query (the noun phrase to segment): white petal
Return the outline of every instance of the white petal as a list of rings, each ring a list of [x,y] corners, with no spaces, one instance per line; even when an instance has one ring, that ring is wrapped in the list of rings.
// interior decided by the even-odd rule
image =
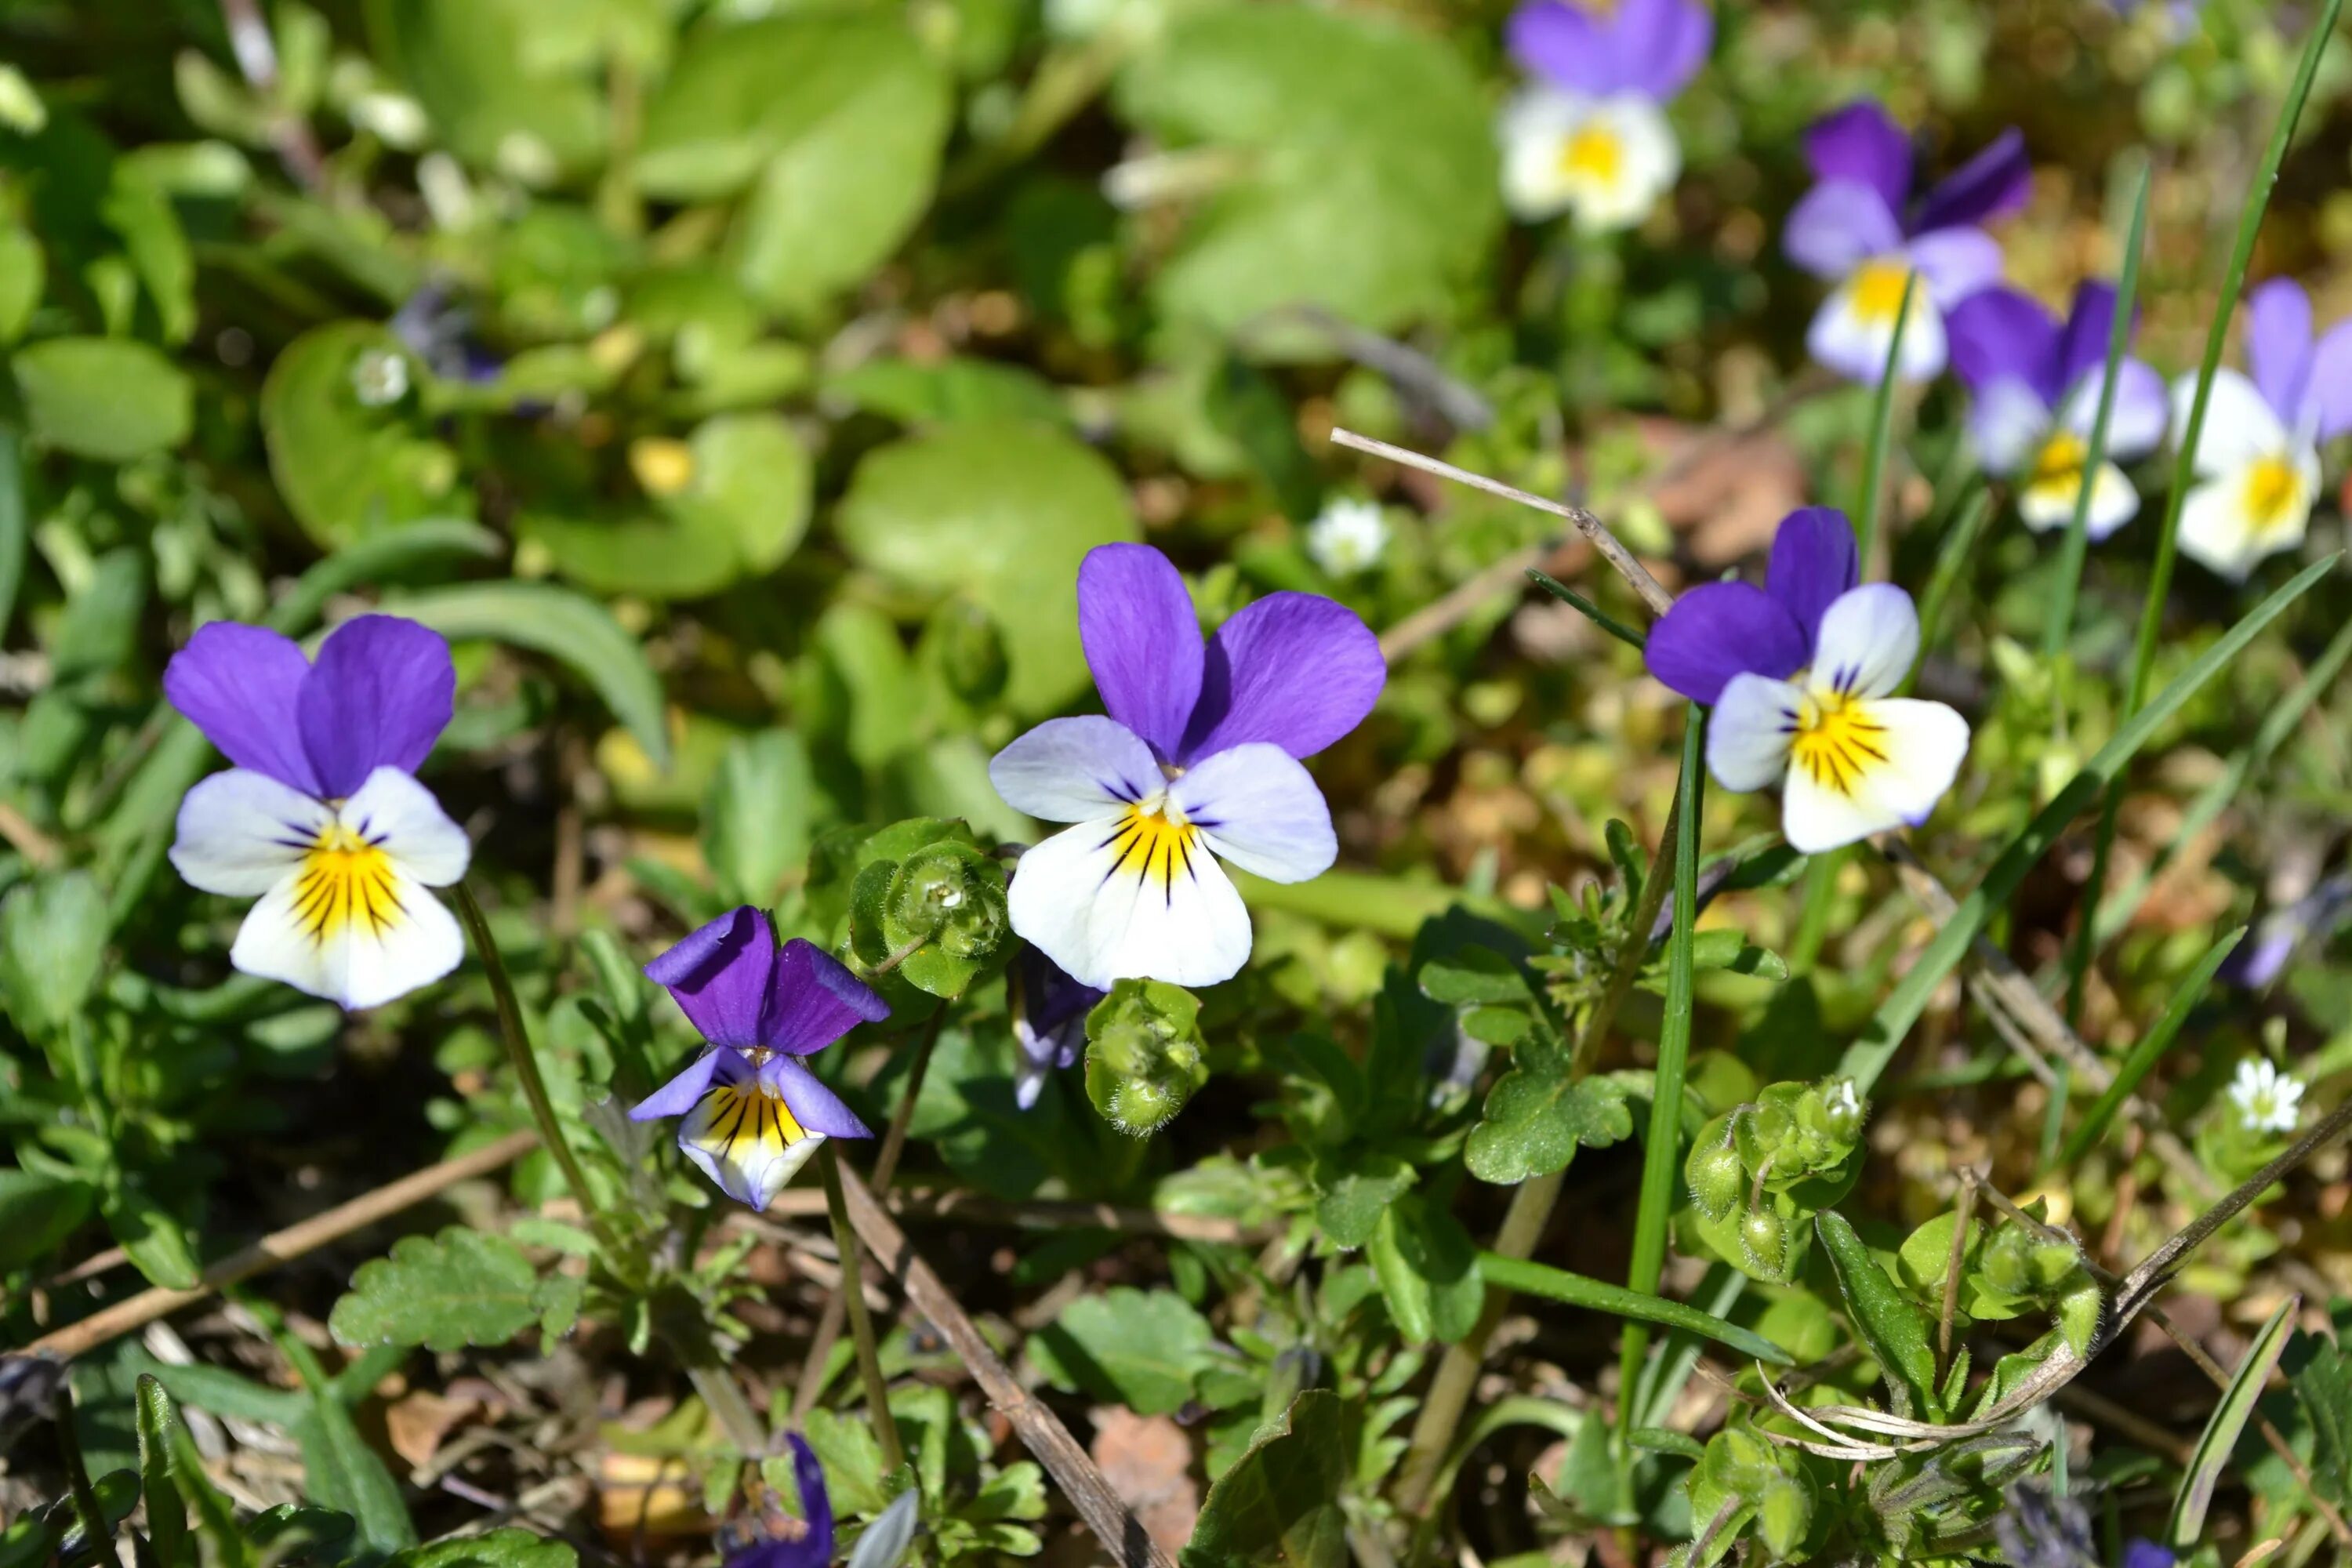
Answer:
[[[2029,467],[2043,445],[2051,422],[2051,411],[2030,384],[2015,377],[2003,377],[1990,384],[1975,397],[1969,413],[1969,426],[1987,469],[1998,475],[2013,475]]]
[[[1517,94],[1506,107],[1498,121],[1503,195],[1507,209],[1523,221],[1541,221],[1566,210],[1573,199],[1562,165],[1561,148],[1588,111],[1586,100],[1539,87]]]
[[[2287,431],[2254,384],[2239,372],[2222,367],[2215,374],[2193,466],[2199,476],[2210,476],[2238,468],[2261,457],[2282,450],[2289,445]],[[2198,379],[2192,374],[2178,377],[2172,388],[2173,408],[2171,426],[2176,443],[2185,438]]]
[[[2132,461],[2156,449],[2161,443],[2169,420],[2165,388],[2157,373],[2141,362],[2126,359],[2121,367],[2118,391],[2110,417],[2107,457],[2121,461]],[[2103,364],[2084,373],[2065,399],[2065,423],[2087,440],[2095,425],[2105,375]]]
[[[1833,601],[1824,614],[1815,643],[1810,685],[1855,696],[1880,697],[1893,692],[1907,676],[1917,652],[1918,626],[1916,609],[1908,594],[1890,584],[1871,584],[1851,589]]]
[[[1085,823],[1161,789],[1161,773],[1149,745],[1132,731],[1108,717],[1089,716],[1049,721],[1028,731],[1001,751],[990,763],[990,779],[1001,796],[1015,809],[1047,821]]]
[[[359,1010],[381,1005],[441,978],[455,969],[463,957],[463,941],[457,921],[426,888],[378,854],[373,859],[313,855],[267,893],[248,913],[229,955],[235,968]]]
[[[2183,505],[2178,532],[2178,546],[2183,553],[2216,574],[2232,580],[2242,580],[2262,555],[2252,522],[2240,501],[2245,486],[2237,475],[2225,473],[2193,485]]]
[[[1502,148],[1502,181],[1506,204],[1521,220],[1538,221],[1573,209],[1580,227],[1591,233],[1631,227],[1643,219],[1680,174],[1679,148],[1660,107],[1642,95],[1630,93],[1595,100],[1539,87],[1519,94],[1505,110],[1498,127]]]
[[[1791,847],[1809,854],[1832,849],[1900,825],[1923,823],[1950,786],[1966,754],[1969,737],[1965,720],[1944,704],[1907,699],[1882,699],[1855,704],[1849,717],[1862,731],[1834,759],[1809,767],[1801,754],[1789,772],[1783,804],[1784,832]]]
[[[1573,182],[1578,227],[1593,234],[1631,228],[1644,220],[1680,174],[1679,148],[1669,123],[1656,103],[1638,94],[1622,94],[1601,101],[1586,125],[1586,133],[1602,138],[1615,152],[1607,170],[1581,172]]]
[[[2214,573],[2242,581],[2262,559],[2302,543],[2321,478],[2316,452],[2307,448],[2288,458],[2259,456],[2238,468],[2218,473],[2192,489],[2183,507],[2178,543],[2182,551]]]
[[[1722,787],[1738,792],[1759,791],[1780,781],[1788,768],[1790,738],[1802,699],[1798,689],[1787,682],[1744,672],[1727,682],[1710,715],[1706,738],[1706,757],[1709,773]]]
[[[2062,531],[2069,527],[2081,487],[2078,469],[2026,484],[2019,493],[2018,510],[2028,527],[2037,531]],[[2118,465],[2108,461],[2100,467],[2085,523],[2088,538],[2095,542],[2105,539],[2137,513],[2139,500],[2132,484]]]
[[[1185,985],[1206,985],[1232,977],[1247,959],[1252,940],[1249,916],[1234,887],[1194,830],[1175,828],[1154,820],[1139,827],[1129,816],[1081,824],[1055,835],[1023,854],[1012,882],[1008,905],[1014,931],[1081,984],[1105,990],[1119,978],[1148,977]]]
[[[334,817],[330,807],[258,772],[234,769],[203,779],[184,796],[169,858],[185,880],[204,891],[250,898],[263,894],[284,879]]]
[[[825,1139],[803,1128],[780,1099],[760,1093],[755,1079],[738,1083],[714,1083],[678,1125],[678,1147],[722,1192],[757,1210],[764,1210]]]
[[[470,859],[470,844],[462,829],[446,816],[430,791],[404,771],[389,766],[376,768],[341,807],[339,820],[359,838],[380,847],[404,873],[428,888],[453,885],[464,876]]]
[[[1874,385],[1883,375],[1893,344],[1894,326],[1901,297],[1900,275],[1906,269],[1899,259],[1873,258],[1840,284],[1816,315],[1808,334],[1808,348],[1813,358],[1856,381]],[[1914,287],[1897,379],[1907,382],[1931,379],[1943,371],[1948,348],[1942,317],[1924,279]]]
[[[1270,880],[1286,883],[1304,881],[1328,870],[1336,858],[1337,844],[1328,805],[1306,768],[1276,745],[1256,742],[1221,752],[1199,763],[1171,786],[1170,796],[1218,856]]]

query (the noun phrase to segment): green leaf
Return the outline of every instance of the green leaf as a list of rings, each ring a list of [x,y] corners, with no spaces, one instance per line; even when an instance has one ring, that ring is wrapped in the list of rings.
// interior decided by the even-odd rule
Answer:
[[[1278,1423],[1260,1432],[1239,1459],[1211,1487],[1189,1542],[1179,1556],[1182,1568],[1242,1568],[1274,1563],[1285,1568],[1339,1568],[1346,1559],[1346,1523],[1339,1498],[1349,1468],[1345,1412],[1339,1395],[1325,1390],[1307,1390],[1294,1399]]]
[[[1449,311],[1452,295],[1485,258],[1501,219],[1490,110],[1484,92],[1446,38],[1356,14],[1297,4],[1206,7],[1174,23],[1159,47],[1138,52],[1116,85],[1120,113],[1173,148],[1228,153],[1211,194],[1187,219],[1181,246],[1152,282],[1162,314],[1225,331],[1296,303],[1316,302],[1353,322],[1381,331]]]
[[[702,815],[704,856],[729,900],[765,906],[772,900],[785,875],[805,864],[811,847],[818,788],[806,745],[793,731],[772,729],[732,741],[719,761]]]
[[[451,585],[391,596],[385,609],[424,623],[452,640],[485,639],[530,649],[565,664],[588,683],[659,769],[667,767],[668,745],[663,691],[642,648],[601,604],[553,584],[507,580]]]
[[[2289,1342],[2280,1363],[2314,1433],[2313,1466],[2330,1498],[2342,1499],[2352,1488],[2352,1359],[2347,1359],[2339,1341],[2298,1331]]]
[[[504,1528],[470,1537],[441,1541],[395,1552],[385,1563],[383,1568],[576,1568],[579,1555],[566,1542],[539,1536],[524,1529]]]
[[[118,235],[156,310],[166,343],[184,344],[195,327],[194,264],[188,242],[165,191],[142,165],[126,159],[117,161],[100,209],[104,221]]]
[[[193,1242],[180,1218],[146,1189],[142,1180],[134,1173],[125,1175],[100,1194],[100,1208],[110,1230],[139,1271],[156,1286],[173,1289],[188,1289],[199,1284],[202,1269]]]
[[[960,356],[930,364],[898,358],[876,358],[826,379],[824,391],[868,412],[910,425],[928,426],[968,419],[1013,418],[1066,427],[1070,418],[1054,384],[1025,367]]]
[[[93,877],[78,870],[54,874],[17,885],[0,899],[0,992],[16,1026],[29,1035],[43,1035],[61,1028],[79,1013],[95,985],[102,963],[107,930],[105,898]]]
[[[846,1514],[871,1515],[885,1508],[889,1500],[884,1489],[886,1468],[872,1422],[818,1407],[811,1410],[806,1420],[804,1436],[824,1468],[831,1500],[837,1510]],[[789,1471],[789,1457],[780,1456],[765,1463]]]
[[[1423,964],[1417,976],[1421,991],[1433,1000],[1451,1005],[1490,1005],[1531,1006],[1534,996],[1518,968],[1507,959],[1485,947],[1470,946]]]
[[[1486,1101],[1483,1120],[1471,1133],[1465,1150],[1468,1170],[1482,1181],[1509,1185],[1564,1169],[1579,1146],[1605,1147],[1629,1136],[1633,1122],[1622,1085],[1609,1078],[1571,1079],[1572,1052],[1568,1044],[1548,1029],[1538,1029],[1522,1038],[1514,1053],[1514,1068],[1495,1084]]]
[[[96,1189],[88,1183],[16,1168],[0,1169],[0,1273],[42,1261],[88,1218],[97,1200]]]
[[[150,1546],[157,1568],[194,1568],[197,1556],[190,1535],[183,1489],[188,1485],[208,1487],[212,1484],[200,1469],[193,1478],[174,1475],[174,1443],[184,1435],[184,1426],[169,1395],[153,1377],[142,1375],[137,1382],[135,1398],[139,1456]]]
[[[1528,1294],[1646,1323],[1683,1330],[1723,1344],[1745,1355],[1777,1365],[1792,1365],[1793,1358],[1777,1344],[1749,1330],[1675,1301],[1616,1286],[1541,1264],[1481,1251],[1478,1260],[1486,1286]]]
[[[305,332],[278,354],[262,386],[259,415],[272,475],[289,509],[316,544],[331,551],[423,518],[470,514],[471,500],[459,487],[456,455],[432,435],[413,393],[373,406],[362,401],[359,381],[369,370],[418,383],[426,374],[386,327],[370,321],[330,321]]]
[[[2231,1382],[2212,1413],[2177,1489],[2166,1538],[2183,1552],[2198,1545],[2216,1488],[2262,1398],[2270,1375],[2288,1343],[2301,1299],[2292,1295],[2277,1308],[2253,1339]]]
[[[194,387],[185,374],[151,345],[121,338],[62,337],[43,340],[18,350],[11,359],[15,378],[25,405],[32,437],[79,457],[104,462],[126,462],[181,445],[193,428]]]
[[[110,551],[97,560],[88,580],[71,596],[49,645],[56,683],[68,685],[114,672],[127,663],[137,646],[139,622],[148,597],[146,552],[132,546]]]
[[[1147,1291],[1118,1286],[1101,1295],[1078,1298],[1066,1307],[1054,1325],[1029,1341],[1030,1354],[1055,1386],[1122,1403],[1142,1415],[1168,1415],[1192,1399],[1196,1375],[1213,1357],[1214,1336],[1207,1321],[1181,1297],[1164,1289]]]
[[[422,105],[439,139],[462,159],[480,168],[503,170],[543,183],[591,163],[602,152],[606,136],[600,77],[580,69],[579,51],[558,32],[571,17],[601,8],[546,6],[536,0],[368,0],[366,17],[374,56]]]
[[[293,1364],[310,1396],[310,1411],[290,1430],[303,1454],[307,1493],[325,1507],[353,1516],[360,1540],[379,1554],[417,1545],[418,1537],[397,1481],[362,1434],[309,1344],[282,1330],[275,1336],[281,1351]]]
[[[1880,1367],[1893,1393],[1896,1413],[1934,1422],[1944,1418],[1927,1316],[1895,1284],[1842,1215],[1825,1209],[1815,1216],[1815,1228],[1835,1273],[1850,1320]]]
[[[0,346],[9,345],[21,337],[41,297],[46,282],[46,262],[39,243],[30,231],[16,221],[0,221]]]
[[[2107,1088],[2087,1111],[2059,1155],[2058,1165],[2071,1165],[2103,1138],[2116,1111],[2147,1075],[2179,1032],[2222,963],[2248,932],[2242,925],[2214,942],[2174,992],[2164,1012],[2133,1046]]]
[[[1465,1227],[1448,1213],[1423,1201],[1419,1194],[1407,1194],[1381,1210],[1367,1254],[1399,1332],[1411,1343],[1456,1342],[1469,1333],[1478,1318],[1485,1300],[1485,1283],[1478,1263],[1477,1250]]]
[[[1005,700],[1015,712],[1038,718],[1058,710],[1088,684],[1076,627],[1076,574],[1080,561],[1097,544],[1139,538],[1125,482],[1106,459],[1067,434],[1026,422],[972,419],[882,448],[863,458],[835,514],[835,531],[856,561],[910,589],[940,595],[965,592],[994,620],[1005,637],[1011,666]]]
[[[341,1344],[420,1346],[440,1352],[507,1343],[561,1303],[519,1248],[502,1237],[453,1225],[435,1237],[407,1237],[395,1243],[389,1257],[362,1264],[352,1277],[352,1289],[337,1301],[330,1319],[330,1331]]]
[[[1393,1155],[1376,1152],[1335,1162],[1328,1171],[1319,1160],[1315,1173],[1318,1194],[1315,1215],[1328,1240],[1339,1247],[1352,1249],[1366,1245],[1384,1214],[1419,1178],[1413,1168]]]

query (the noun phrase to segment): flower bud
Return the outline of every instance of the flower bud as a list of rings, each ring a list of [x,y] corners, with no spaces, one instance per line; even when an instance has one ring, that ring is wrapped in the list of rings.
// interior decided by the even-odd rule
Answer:
[[[1788,1229],[1779,1215],[1768,1208],[1759,1207],[1750,1210],[1739,1222],[1739,1237],[1742,1247],[1754,1270],[1766,1275],[1778,1276],[1785,1270],[1788,1263]]]
[[[967,846],[943,841],[912,855],[897,868],[885,900],[885,929],[894,947],[922,941],[933,943],[948,956],[970,963],[985,963],[1006,940],[1010,928],[1003,868],[992,858]]]
[[[1173,1118],[1208,1078],[1197,1021],[1199,1001],[1184,989],[1160,981],[1121,980],[1088,1016],[1086,1079],[1089,1098],[1113,1126],[1134,1136],[1147,1135]]]
[[[1695,1146],[1686,1161],[1685,1176],[1696,1207],[1710,1220],[1722,1220],[1739,1200],[1747,1177],[1737,1151],[1727,1138]]]

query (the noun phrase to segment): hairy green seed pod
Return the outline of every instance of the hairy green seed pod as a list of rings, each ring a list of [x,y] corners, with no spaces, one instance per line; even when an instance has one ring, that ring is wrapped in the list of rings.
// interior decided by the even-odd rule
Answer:
[[[1685,1175],[1696,1207],[1710,1220],[1722,1220],[1740,1200],[1747,1177],[1737,1151],[1727,1137],[1720,1141],[1695,1145],[1686,1160]]]
[[[897,945],[927,941],[952,958],[971,962],[985,962],[1006,942],[1010,930],[1003,871],[990,858],[966,846],[944,842],[920,851],[901,863],[892,879],[885,904],[886,931]]]
[[[1788,1259],[1788,1228],[1778,1215],[1768,1208],[1758,1207],[1750,1210],[1739,1222],[1739,1239],[1753,1268],[1776,1277],[1786,1269]]]
[[[1117,1128],[1134,1136],[1147,1135],[1173,1118],[1208,1078],[1197,1020],[1199,1000],[1180,987],[1157,981],[1122,980],[1088,1015],[1086,1080],[1089,1097],[1099,1111]]]

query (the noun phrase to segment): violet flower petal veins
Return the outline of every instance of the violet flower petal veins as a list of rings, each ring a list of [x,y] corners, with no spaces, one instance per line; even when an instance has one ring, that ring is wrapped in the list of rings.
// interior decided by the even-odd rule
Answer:
[[[1077,982],[1105,991],[1120,978],[1151,978],[1191,987],[1216,984],[1236,973],[1249,956],[1253,931],[1245,906],[1196,829],[1159,813],[1135,813],[1067,828],[1025,851],[1011,882],[1008,903],[1013,930]]]
[[[1173,564],[1158,550],[1140,544],[1111,543],[1091,549],[1080,565],[1077,587],[1080,637],[1087,662],[1109,715],[1149,743],[1162,758],[1174,759],[1202,690],[1204,648],[1192,599]]]
[[[1171,802],[1218,858],[1275,882],[1297,884],[1324,873],[1337,859],[1338,845],[1327,802],[1306,768],[1276,745],[1254,742],[1219,752],[1200,763],[1170,786]]]
[[[630,1111],[630,1120],[641,1122],[686,1115],[707,1090],[720,1064],[720,1056],[733,1054],[733,1047],[705,1046],[686,1066]]]
[[[298,702],[311,668],[298,645],[272,629],[218,620],[199,627],[167,664],[163,682],[166,699],[208,739],[234,766],[264,774],[292,789],[313,796],[324,794],[300,740]]]
[[[1704,704],[1714,704],[1733,677],[1750,672],[1775,678],[1785,677],[1804,667],[1811,658],[1810,638],[1788,608],[1763,590],[1742,582],[1705,584],[1684,593],[1652,628],[1644,650],[1648,668],[1657,679],[1681,695]]]
[[[872,1138],[872,1131],[829,1087],[824,1084],[797,1058],[781,1055],[772,1057],[759,1068],[759,1087],[763,1093],[785,1105],[802,1128],[818,1137]]]
[[[762,1045],[761,1025],[777,954],[772,930],[764,912],[744,905],[702,926],[645,966],[646,975],[666,987],[705,1039],[715,1045],[748,1048]]]
[[[711,1083],[678,1124],[677,1146],[724,1194],[757,1210],[764,1210],[824,1140],[800,1125],[782,1098],[765,1091],[759,1074],[738,1051],[715,1051]]]
[[[372,614],[345,622],[328,636],[301,689],[298,704],[300,737],[322,795],[330,799],[349,795],[379,766],[412,773],[422,763],[454,714],[455,670],[447,645],[438,633],[402,617]]]
[[[1092,821],[1160,792],[1165,781],[1150,746],[1118,721],[1095,715],[1048,720],[1012,742],[990,762],[990,781],[1002,798],[1013,808],[1046,822]]]
[[[334,824],[335,813],[331,806],[263,772],[236,768],[205,777],[187,792],[181,804],[169,858],[184,880],[200,890],[232,897],[259,897],[297,870],[310,846]]]
[[[1907,677],[1917,652],[1919,633],[1916,608],[1908,594],[1892,584],[1869,584],[1841,595],[1825,612],[1813,651],[1810,683],[1813,688],[1868,698],[1885,697],[1895,690]]]
[[[1356,728],[1372,711],[1388,674],[1377,638],[1353,610],[1318,595],[1284,590],[1255,601],[1224,622],[1208,645],[1198,704],[1185,728],[1180,760],[1188,763],[1251,742],[1268,742],[1301,760],[1328,747]]]
[[[1710,714],[1706,742],[1708,772],[1721,787],[1738,793],[1760,791],[1778,784],[1787,773],[1792,736],[1804,699],[1799,688],[1787,681],[1745,672],[1727,681]]]

